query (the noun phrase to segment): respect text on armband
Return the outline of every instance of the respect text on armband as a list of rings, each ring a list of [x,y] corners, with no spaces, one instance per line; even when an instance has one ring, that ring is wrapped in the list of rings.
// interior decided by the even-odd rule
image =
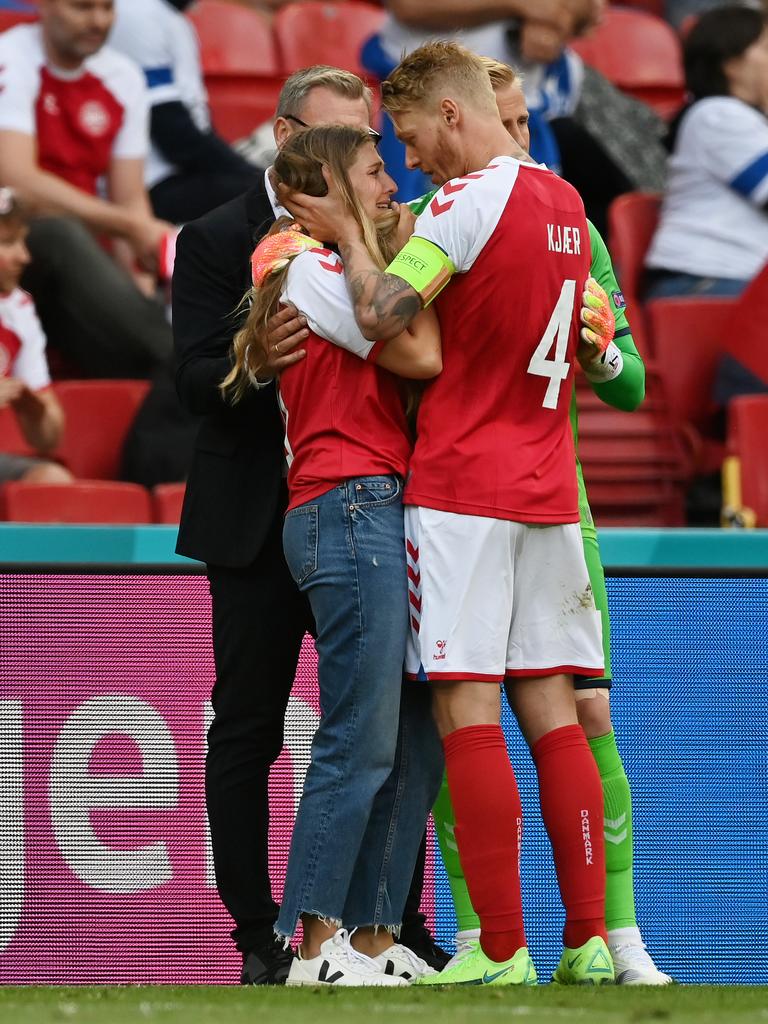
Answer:
[[[424,273],[427,269],[427,262],[406,251],[401,251],[394,259],[394,263],[401,263],[410,267],[418,273]]]

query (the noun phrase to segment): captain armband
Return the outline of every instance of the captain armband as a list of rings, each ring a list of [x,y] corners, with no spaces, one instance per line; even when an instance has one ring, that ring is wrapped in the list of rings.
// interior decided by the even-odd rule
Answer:
[[[399,277],[408,283],[420,296],[423,306],[427,307],[445,286],[457,270],[445,252],[432,242],[414,235],[395,257],[385,272]]]
[[[584,371],[585,375],[590,382],[599,383],[605,383],[614,379],[620,375],[624,365],[622,352],[614,342],[610,342],[602,356],[590,364]]]

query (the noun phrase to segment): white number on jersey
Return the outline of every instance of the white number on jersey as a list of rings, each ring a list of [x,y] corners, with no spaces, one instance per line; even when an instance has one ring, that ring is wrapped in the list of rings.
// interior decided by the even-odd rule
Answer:
[[[541,407],[549,409],[556,409],[561,385],[568,375],[570,365],[565,358],[572,318],[576,284],[575,280],[566,279],[563,283],[560,295],[544,333],[530,360],[527,373],[550,378]],[[554,359],[547,358],[554,343],[555,347]]]

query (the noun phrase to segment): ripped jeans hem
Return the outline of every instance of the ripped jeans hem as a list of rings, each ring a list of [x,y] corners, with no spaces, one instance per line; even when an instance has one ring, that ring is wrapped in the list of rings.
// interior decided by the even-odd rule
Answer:
[[[385,931],[395,939],[399,939],[403,923],[395,924],[372,923],[368,924],[360,924],[349,928],[350,935],[360,928],[373,928],[374,934],[378,934],[379,930]],[[305,915],[317,918],[324,926],[338,930],[345,927],[341,919],[311,911],[302,911],[300,916]],[[274,932],[275,937],[282,943],[284,949],[289,948],[290,944],[296,933],[295,928],[292,934],[282,931],[276,926]]]

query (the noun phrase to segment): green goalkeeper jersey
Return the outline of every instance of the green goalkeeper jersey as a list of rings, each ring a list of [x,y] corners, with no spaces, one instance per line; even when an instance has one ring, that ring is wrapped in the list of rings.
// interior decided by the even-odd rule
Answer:
[[[609,296],[616,323],[614,344],[620,355],[608,353],[608,358],[614,358],[617,370],[613,378],[600,381],[590,381],[591,387],[601,400],[610,406],[629,412],[637,408],[643,400],[645,392],[645,367],[634,343],[626,315],[625,302],[617,281],[609,253],[603,239],[592,223],[588,221],[591,247],[591,261],[590,272]],[[570,417],[577,454],[577,472],[579,495],[579,507],[582,526],[592,526],[592,517],[587,498],[581,466],[578,457],[578,412],[574,388],[571,402]],[[421,214],[438,189],[409,203],[410,208],[417,216]]]
[[[609,253],[602,237],[592,223],[588,221],[591,246],[591,259],[590,272],[608,295],[615,318],[616,326],[614,343],[620,354],[620,367],[615,377],[602,382],[590,381],[591,388],[604,403],[630,413],[642,403],[645,393],[645,367],[633,340],[626,314],[625,302],[617,281]],[[577,472],[581,526],[592,526],[592,518],[589,506],[580,462],[578,458],[578,413],[575,388],[571,400],[570,417],[577,457]]]

